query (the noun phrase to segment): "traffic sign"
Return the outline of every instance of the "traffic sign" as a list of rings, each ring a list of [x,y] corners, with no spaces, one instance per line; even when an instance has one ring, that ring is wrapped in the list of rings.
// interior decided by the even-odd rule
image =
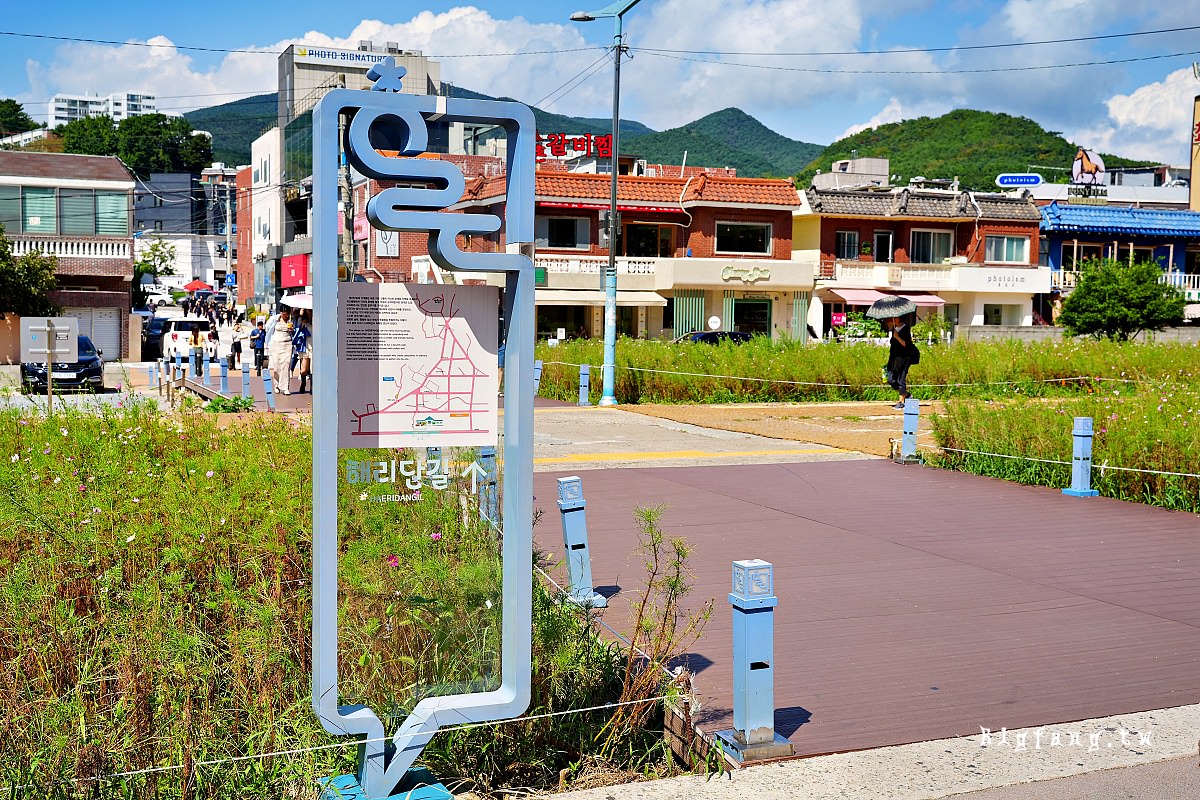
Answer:
[[[1038,185],[1044,182],[1043,178],[1040,174],[1034,173],[1007,173],[996,176],[995,182],[997,186],[1005,188],[1011,188],[1033,186]]]

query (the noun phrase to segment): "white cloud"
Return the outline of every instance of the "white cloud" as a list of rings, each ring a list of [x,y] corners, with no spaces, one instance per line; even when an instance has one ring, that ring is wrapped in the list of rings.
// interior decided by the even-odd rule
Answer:
[[[1183,166],[1188,160],[1188,145],[1192,122],[1193,99],[1197,92],[1197,86],[1190,67],[1172,72],[1163,80],[1145,85],[1126,95],[1115,95],[1107,100],[1108,119],[1096,125],[1081,127],[1067,137],[1082,145],[1127,157]]]
[[[843,139],[863,131],[876,128],[882,125],[894,122],[898,122],[911,116],[905,113],[901,102],[893,96],[884,108],[865,123],[852,125],[840,134],[837,138]]]

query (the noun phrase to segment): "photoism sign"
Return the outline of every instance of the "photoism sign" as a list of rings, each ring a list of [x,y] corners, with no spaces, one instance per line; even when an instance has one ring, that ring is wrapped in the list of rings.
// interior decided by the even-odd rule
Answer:
[[[532,264],[535,126],[531,110],[519,103],[402,94],[403,69],[388,57],[371,69],[372,91],[337,89],[328,92],[313,110],[314,370],[314,446],[312,706],[325,731],[363,739],[357,781],[368,798],[390,795],[435,732],[445,726],[512,718],[526,711],[530,698],[532,568],[534,272]],[[396,183],[368,200],[366,217],[377,232],[426,232],[431,260],[441,269],[470,273],[504,273],[505,374],[503,427],[502,546],[500,674],[490,689],[424,697],[387,737],[383,719],[395,722],[395,710],[340,704],[338,644],[339,497],[369,498],[360,487],[394,483],[396,491],[421,485],[421,466],[439,470],[426,476],[434,488],[447,485],[445,450],[424,462],[396,454],[352,456],[340,468],[339,449],[494,446],[498,437],[496,345],[499,297],[489,286],[342,283],[338,279],[338,177],[343,145],[346,160],[363,176]],[[457,246],[458,235],[496,233],[503,223],[496,214],[446,213],[462,196],[466,178],[458,167],[446,161],[415,157],[427,151],[429,122],[439,120],[500,126],[506,134],[506,209],[503,224],[509,252],[465,253]],[[383,156],[371,143],[385,136],[399,157]]]

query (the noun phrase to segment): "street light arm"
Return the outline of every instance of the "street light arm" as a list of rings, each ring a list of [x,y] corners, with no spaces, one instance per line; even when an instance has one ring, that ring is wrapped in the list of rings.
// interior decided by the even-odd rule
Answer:
[[[591,21],[599,18],[612,17],[619,17],[628,11],[637,4],[641,0],[619,0],[599,10],[590,12],[585,12],[581,11],[573,13],[570,18],[575,21]]]

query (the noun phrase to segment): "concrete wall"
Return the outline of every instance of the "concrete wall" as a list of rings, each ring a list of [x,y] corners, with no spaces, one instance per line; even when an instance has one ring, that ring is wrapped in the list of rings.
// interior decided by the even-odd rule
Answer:
[[[13,314],[6,314],[0,322],[0,364],[20,364],[20,318]]]
[[[974,326],[960,325],[955,329],[955,341],[1015,340],[1026,341],[1044,341],[1066,337],[1065,328],[1049,326],[1033,326],[1032,327],[981,325]],[[1134,341],[1174,342],[1200,344],[1200,327],[1177,327],[1154,333],[1144,333]]]

